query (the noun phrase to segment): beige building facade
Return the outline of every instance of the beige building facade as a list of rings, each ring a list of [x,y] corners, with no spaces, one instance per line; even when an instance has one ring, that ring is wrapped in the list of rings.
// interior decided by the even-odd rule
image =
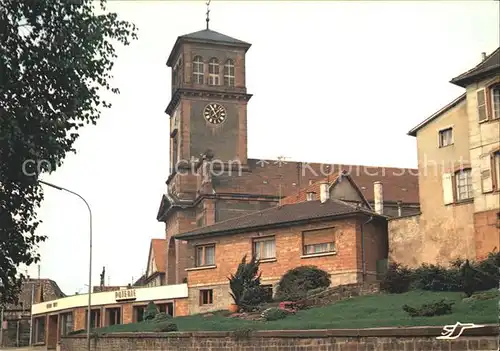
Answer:
[[[419,177],[420,205],[421,211],[419,215],[393,219],[389,223],[390,256],[392,260],[411,266],[427,263],[446,264],[456,258],[482,259],[490,252],[500,250],[500,228],[499,224],[500,194],[499,190],[500,182],[500,54],[498,49],[489,56],[484,55],[482,62],[474,68],[455,78],[450,82],[466,89],[465,93],[422,122],[408,133],[417,139]]]

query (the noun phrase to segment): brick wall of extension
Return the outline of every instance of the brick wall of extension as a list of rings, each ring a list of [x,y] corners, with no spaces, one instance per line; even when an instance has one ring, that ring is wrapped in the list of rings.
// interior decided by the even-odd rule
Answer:
[[[329,350],[340,351],[369,351],[395,350],[416,351],[424,350],[443,351],[489,351],[498,349],[498,326],[490,326],[479,329],[470,329],[465,331],[462,336],[454,340],[436,340],[442,331],[442,327],[385,328],[369,329],[342,329],[322,330],[258,331],[247,333],[223,332],[189,332],[133,334],[125,333],[105,335],[92,339],[92,351],[159,350],[209,350],[213,351],[234,350],[244,350],[253,351],[262,350],[285,351],[325,351]],[[60,351],[75,351],[86,350],[86,335],[62,338]]]

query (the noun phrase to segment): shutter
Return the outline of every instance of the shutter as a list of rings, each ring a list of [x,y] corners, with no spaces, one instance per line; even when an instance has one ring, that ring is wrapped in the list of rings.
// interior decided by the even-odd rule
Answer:
[[[307,231],[303,232],[303,245],[310,245],[327,243],[336,241],[335,240],[334,229],[333,227],[331,228],[326,228],[324,229]]]
[[[481,122],[486,120],[487,118],[486,100],[485,91],[486,90],[482,89],[476,92],[477,101],[478,121]]]
[[[453,191],[452,173],[444,173],[442,177],[443,198],[444,204],[446,205],[450,204],[454,202]]]
[[[481,171],[481,176],[482,192],[484,193],[491,192],[493,189],[493,185],[491,173],[492,173],[490,169],[486,169]]]

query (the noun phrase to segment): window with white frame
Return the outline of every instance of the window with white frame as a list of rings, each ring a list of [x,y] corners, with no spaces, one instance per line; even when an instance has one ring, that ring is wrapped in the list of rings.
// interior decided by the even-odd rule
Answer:
[[[472,175],[471,169],[464,169],[459,171],[455,173],[456,193],[456,197],[457,201],[461,201],[473,198],[472,181]]]
[[[219,68],[219,63],[217,59],[218,58],[211,58],[209,61],[209,79],[208,84],[211,85],[219,85],[220,83],[220,78],[219,73],[220,75]]]
[[[439,147],[445,147],[450,145],[453,144],[453,128],[450,127],[450,128],[443,129],[439,131]]]
[[[273,259],[276,257],[275,242],[275,237],[268,237],[266,238],[257,238],[253,240],[253,252],[257,259],[262,260],[269,259]]]
[[[500,84],[497,84],[491,88],[491,109],[492,119],[499,119],[500,117]]]
[[[216,245],[212,244],[211,245],[207,245],[197,246],[196,249],[196,267],[211,266],[215,265],[215,246]]]
[[[204,65],[203,60],[201,56],[195,56],[193,60],[193,80],[195,84],[203,84],[204,80]]]
[[[224,84],[225,86],[229,86],[231,87],[235,85],[235,70],[234,61],[230,59],[229,59],[225,62],[224,69]]]

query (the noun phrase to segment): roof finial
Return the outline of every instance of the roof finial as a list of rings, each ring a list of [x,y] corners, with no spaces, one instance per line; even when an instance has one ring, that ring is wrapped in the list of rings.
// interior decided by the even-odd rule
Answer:
[[[208,31],[209,27],[209,20],[210,22],[209,15],[210,11],[209,7],[211,2],[211,0],[208,0],[206,3],[207,8],[206,17],[206,28]]]

